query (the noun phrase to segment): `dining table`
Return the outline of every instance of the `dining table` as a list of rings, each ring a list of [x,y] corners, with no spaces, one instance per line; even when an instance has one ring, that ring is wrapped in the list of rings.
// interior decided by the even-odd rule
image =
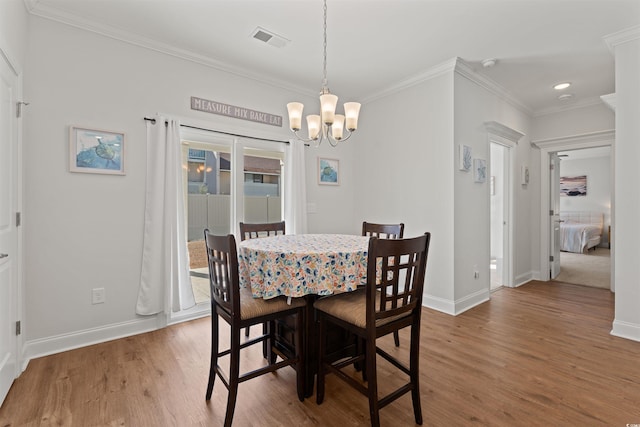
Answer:
[[[366,280],[369,237],[357,235],[335,234],[289,234],[244,240],[238,244],[238,253],[240,286],[250,287],[253,297],[267,299],[283,296],[290,298],[305,298],[307,302],[304,337],[303,341],[305,360],[305,394],[310,397],[313,392],[314,377],[317,370],[317,323],[313,303],[320,297],[357,290]],[[328,348],[339,358],[357,351],[357,340],[343,329],[337,328],[328,332]],[[293,335],[295,323],[292,319],[286,322],[275,322],[275,337],[273,345],[280,351],[288,355],[293,353]]]

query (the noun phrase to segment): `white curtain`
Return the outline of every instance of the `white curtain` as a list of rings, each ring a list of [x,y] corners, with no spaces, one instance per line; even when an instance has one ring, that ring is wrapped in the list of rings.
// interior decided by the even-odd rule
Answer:
[[[290,140],[286,155],[285,164],[285,209],[284,216],[287,234],[305,234],[307,231],[307,213],[306,182],[305,151],[305,146],[303,142],[295,140]]]
[[[189,263],[186,239],[184,196],[182,181],[182,168],[180,130],[179,121],[156,115],[155,122],[147,121],[147,169],[144,235],[140,286],[136,308],[136,313],[142,315],[150,315],[162,312],[168,314],[194,306],[195,300],[190,282],[188,267]]]

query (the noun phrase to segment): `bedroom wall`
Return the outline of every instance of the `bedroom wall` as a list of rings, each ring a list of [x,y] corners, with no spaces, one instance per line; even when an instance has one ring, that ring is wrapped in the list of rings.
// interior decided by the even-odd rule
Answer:
[[[611,223],[610,213],[611,211],[611,156],[602,156],[597,157],[569,160],[562,160],[560,164],[560,172],[561,176],[574,176],[587,175],[587,196],[560,196],[560,211],[585,211],[602,212],[604,215],[604,223],[602,241],[599,247],[608,247],[608,227]]]
[[[295,99],[311,105],[318,102],[316,96],[306,96],[56,22],[32,16],[25,70],[25,95],[31,104],[25,115],[24,156],[25,191],[23,220],[25,237],[24,283],[26,312],[23,322],[28,357],[155,328],[155,319],[138,316],[134,312],[139,284],[143,229],[146,164],[146,135],[144,117],[159,112],[179,117],[193,125],[288,140],[291,132],[285,126],[280,128],[190,110],[190,95],[281,115],[286,119],[286,103]],[[307,148],[307,178],[309,201],[315,203],[318,213],[309,215],[309,232],[352,230],[353,221],[353,150],[364,142],[357,134],[348,142],[351,146],[333,150]],[[69,173],[68,149],[70,125],[124,132],[128,148],[125,176]],[[318,153],[340,159],[343,175],[340,187],[320,188],[316,182],[316,158]],[[91,305],[91,288],[105,287],[106,304]]]

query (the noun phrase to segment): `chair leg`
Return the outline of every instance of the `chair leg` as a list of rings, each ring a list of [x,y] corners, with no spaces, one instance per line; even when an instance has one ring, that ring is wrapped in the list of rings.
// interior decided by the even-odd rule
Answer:
[[[413,404],[415,421],[417,425],[422,425],[423,421],[422,416],[420,395],[419,386],[419,326],[414,323],[411,327],[410,359],[409,370],[410,368],[410,379],[412,386],[412,400]]]
[[[272,349],[274,345],[275,341],[275,321],[269,321],[264,324],[264,329],[269,336],[269,340],[263,342],[267,344],[266,351],[266,357],[270,364],[275,364],[277,359],[277,355]]]
[[[400,346],[399,336],[399,332],[398,331],[394,331],[393,334],[395,346],[398,347]]]
[[[229,376],[228,398],[224,426],[227,427],[231,427],[235,408],[239,382],[240,349],[240,329],[232,326],[231,331],[231,346]]]
[[[372,427],[380,427],[377,381],[376,366],[376,346],[375,337],[369,337],[366,341],[366,364],[365,368],[367,372],[368,382],[368,388],[367,386],[368,393],[370,417]]]
[[[300,402],[304,402],[305,388],[305,354],[303,345],[304,311],[302,308],[296,315],[295,351],[297,361],[295,366],[297,385],[297,392]]]
[[[318,318],[319,322],[318,331],[318,353],[317,351],[318,362],[316,400],[316,404],[322,404],[324,397],[325,381],[324,362],[326,339],[326,322],[324,317],[318,310]]]
[[[214,307],[211,316],[211,320],[212,324],[211,329],[211,346],[210,369],[207,389],[206,394],[206,400],[209,401],[211,397],[216,377],[217,361],[218,360],[219,334],[218,327],[219,329],[219,318]]]
[[[265,340],[262,342],[263,352],[263,358],[267,359],[270,363],[270,348],[271,344],[269,340]],[[264,322],[262,326],[262,331],[263,335],[269,334],[270,330],[269,328],[270,326],[270,322]]]

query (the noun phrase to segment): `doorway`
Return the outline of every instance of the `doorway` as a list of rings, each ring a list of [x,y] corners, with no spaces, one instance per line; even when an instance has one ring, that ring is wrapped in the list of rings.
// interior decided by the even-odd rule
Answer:
[[[490,142],[490,172],[489,176],[490,182],[490,238],[491,242],[490,255],[490,292],[504,286],[509,286],[509,267],[508,256],[510,252],[509,237],[509,227],[510,219],[509,215],[510,197],[510,147],[496,142]]]
[[[611,147],[605,146],[562,151],[550,153],[552,171],[550,177],[550,208],[554,211],[553,234],[551,238],[552,257],[550,278],[561,282],[611,289],[611,275],[610,238],[613,165],[611,159]],[[584,244],[584,248],[577,245]],[[576,234],[579,229],[581,234]]]

